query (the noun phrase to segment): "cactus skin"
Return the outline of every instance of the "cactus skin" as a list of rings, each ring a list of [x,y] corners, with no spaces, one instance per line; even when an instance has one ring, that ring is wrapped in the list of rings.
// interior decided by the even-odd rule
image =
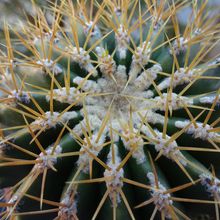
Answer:
[[[204,218],[219,219],[220,185],[219,172],[220,114],[219,107],[220,101],[219,58],[207,56],[218,43],[219,25],[215,25],[218,17],[207,14],[206,2],[199,4],[195,1],[190,2],[193,15],[186,26],[181,26],[176,15],[188,2],[162,0],[159,4],[154,1],[108,1],[79,1],[73,5],[72,1],[65,0],[58,4],[51,3],[48,18],[40,8],[36,8],[37,16],[22,27],[20,31],[10,30],[8,26],[4,25],[5,45],[1,52],[0,111],[0,158],[0,218],[4,220],[51,219],[61,220],[94,219],[196,219]],[[10,38],[11,34],[17,37],[16,42]]]

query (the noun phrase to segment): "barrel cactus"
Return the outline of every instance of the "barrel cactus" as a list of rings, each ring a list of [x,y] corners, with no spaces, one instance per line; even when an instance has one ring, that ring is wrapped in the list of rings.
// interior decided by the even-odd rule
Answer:
[[[120,219],[219,219],[220,187],[220,165],[219,160],[220,144],[220,97],[219,54],[214,55],[210,52],[219,45],[219,35],[218,14],[209,12],[208,1],[125,0],[81,1],[61,0],[50,4],[46,9],[34,7],[38,13],[17,30],[4,23],[5,41],[1,45],[0,90],[0,218],[4,220],[51,219],[61,220]],[[179,19],[179,14],[184,7],[192,8],[186,26]]]

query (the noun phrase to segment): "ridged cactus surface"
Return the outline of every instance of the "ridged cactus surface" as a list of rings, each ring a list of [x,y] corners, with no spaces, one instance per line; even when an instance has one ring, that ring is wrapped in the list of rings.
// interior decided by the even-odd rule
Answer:
[[[4,40],[0,46],[0,215],[1,220],[91,220],[100,219],[104,220],[147,219],[151,220],[180,219],[220,219],[219,209],[220,203],[220,81],[219,54],[213,55],[212,51],[219,45],[219,15],[208,8],[208,1],[130,0],[79,1],[61,0],[51,4],[46,8],[39,8],[33,4],[36,14],[19,28],[13,29],[13,25],[4,24]],[[187,24],[181,22],[179,15],[186,6],[192,9]]]

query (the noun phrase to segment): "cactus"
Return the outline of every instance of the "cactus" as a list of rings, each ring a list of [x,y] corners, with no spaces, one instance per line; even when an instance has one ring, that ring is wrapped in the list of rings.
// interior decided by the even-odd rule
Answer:
[[[155,0],[127,0],[79,1],[63,0],[49,5],[45,10],[36,7],[36,15],[17,30],[4,25],[5,44],[1,46],[0,87],[0,218],[4,220],[51,219],[59,220],[122,219],[219,219],[220,183],[219,145],[220,141],[220,96],[219,55],[209,55],[219,42],[218,14],[210,13],[207,6],[208,2]],[[187,24],[183,25],[178,19],[178,15],[185,6],[190,6],[192,12]],[[17,39],[11,39],[12,33]]]

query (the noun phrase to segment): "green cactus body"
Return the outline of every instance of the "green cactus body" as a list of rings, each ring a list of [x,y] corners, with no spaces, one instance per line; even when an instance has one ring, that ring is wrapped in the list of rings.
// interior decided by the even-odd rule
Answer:
[[[219,173],[220,113],[219,109],[220,95],[219,56],[209,55],[219,42],[219,27],[216,23],[219,16],[210,14],[207,7],[208,0],[200,4],[196,1],[149,1],[128,0],[78,1],[63,0],[59,3],[53,3],[45,10],[35,7],[37,15],[23,25],[18,32],[4,25],[5,44],[1,46],[0,85],[0,219],[5,220],[54,219],[59,220],[120,219],[199,219],[203,216],[212,219],[219,219],[220,185]],[[191,7],[192,13],[186,26],[177,19],[183,7]]]

